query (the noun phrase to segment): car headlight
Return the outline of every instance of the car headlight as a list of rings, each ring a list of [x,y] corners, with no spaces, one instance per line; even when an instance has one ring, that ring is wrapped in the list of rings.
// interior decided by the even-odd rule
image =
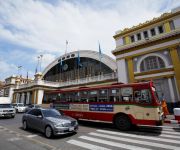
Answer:
[[[63,124],[54,124],[54,127],[59,128],[59,127],[63,127]]]

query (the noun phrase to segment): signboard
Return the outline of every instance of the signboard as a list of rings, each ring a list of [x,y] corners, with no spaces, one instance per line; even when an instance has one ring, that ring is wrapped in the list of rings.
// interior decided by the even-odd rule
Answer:
[[[111,104],[90,104],[89,106],[89,110],[92,111],[102,111],[109,112],[113,112],[113,105]]]
[[[61,109],[69,109],[69,104],[54,104],[53,107],[58,110]]]

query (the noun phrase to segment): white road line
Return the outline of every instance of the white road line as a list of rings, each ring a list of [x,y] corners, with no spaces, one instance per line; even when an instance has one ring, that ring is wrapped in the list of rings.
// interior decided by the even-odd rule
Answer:
[[[145,141],[136,140],[132,139],[114,136],[109,135],[105,134],[94,133],[92,132],[88,134],[99,137],[106,138],[114,140],[117,140],[125,142],[136,143],[134,144],[139,144],[143,145],[148,146],[158,147],[168,149],[175,149],[179,150],[180,148],[180,147],[173,146],[164,144],[157,143]]]
[[[166,131],[162,131],[162,133],[164,133],[176,135],[180,136],[180,132],[175,132],[177,131],[172,132]]]
[[[37,136],[39,135],[33,134],[32,135],[28,135],[25,137],[29,138],[32,138]]]
[[[138,138],[150,140],[154,140],[160,142],[158,141],[172,143],[176,144],[179,143],[179,140],[175,140],[169,139],[165,138],[167,139],[159,138],[154,136],[153,138],[153,136],[149,136],[137,135],[125,133],[119,132],[110,131],[102,130],[95,130],[102,133],[114,134],[113,135],[125,136],[129,137]]]
[[[112,150],[104,147],[103,147],[91,144],[79,141],[75,140],[70,140],[66,142],[80,147],[81,147],[92,150]]]
[[[149,150],[151,149],[145,148],[144,148],[137,146],[130,145],[124,144],[119,143],[105,140],[92,137],[86,136],[80,136],[79,138],[95,142],[103,144],[112,146],[117,147],[123,148],[131,150],[136,150],[134,149],[143,150]]]
[[[170,129],[174,130],[175,129],[180,130],[178,127],[166,126],[158,126],[144,125],[138,125],[141,127],[145,127],[156,128],[154,129],[158,128],[162,128],[164,130],[172,130]]]

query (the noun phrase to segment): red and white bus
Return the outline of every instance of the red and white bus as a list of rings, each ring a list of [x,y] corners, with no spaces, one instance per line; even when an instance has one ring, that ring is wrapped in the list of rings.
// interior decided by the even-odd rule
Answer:
[[[157,96],[153,82],[143,82],[145,83],[122,84],[115,84],[106,86],[86,87],[72,88],[62,90],[48,91],[45,92],[43,100],[43,103],[53,103],[53,106],[57,109],[63,111],[65,115],[68,115],[77,119],[96,121],[111,122],[118,128],[122,130],[129,130],[132,125],[162,125],[163,121],[163,114],[160,103]]]

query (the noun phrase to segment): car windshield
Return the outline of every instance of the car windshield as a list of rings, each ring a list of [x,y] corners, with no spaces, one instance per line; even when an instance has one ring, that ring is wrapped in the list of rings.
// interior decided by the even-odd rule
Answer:
[[[42,112],[45,118],[46,117],[58,117],[62,115],[63,114],[59,114],[61,113],[54,109],[44,109],[46,110],[42,110]]]
[[[0,108],[13,108],[11,104],[0,104]]]
[[[19,107],[23,107],[25,105],[21,104],[18,104]]]
[[[38,105],[33,106],[36,108],[40,108],[40,106]]]

